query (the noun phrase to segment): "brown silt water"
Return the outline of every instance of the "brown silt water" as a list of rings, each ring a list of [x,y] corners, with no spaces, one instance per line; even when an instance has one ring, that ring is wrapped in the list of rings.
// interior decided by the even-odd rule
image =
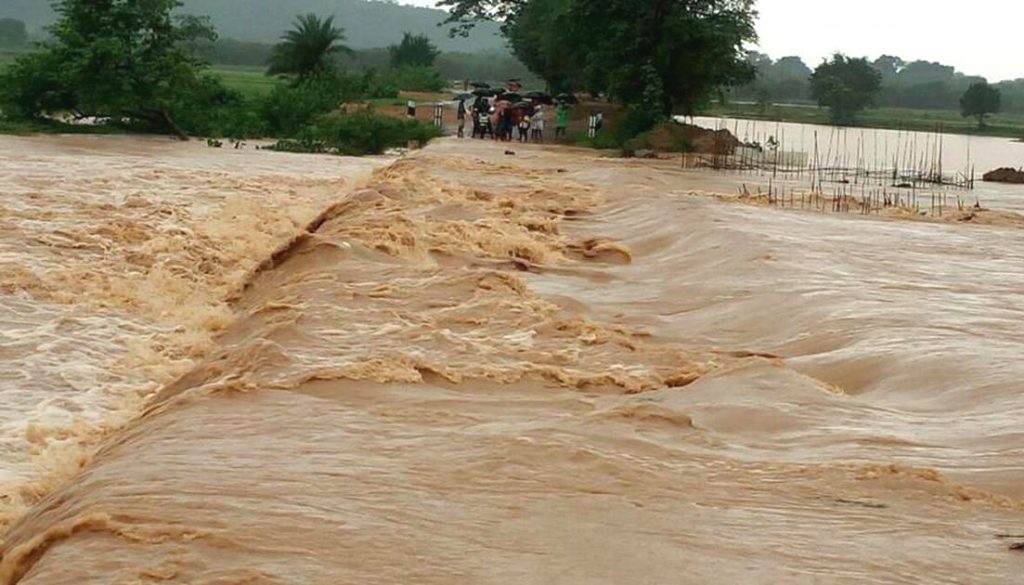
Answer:
[[[659,162],[602,158],[590,151],[524,146],[446,139],[403,158],[354,159],[224,150],[133,138],[2,138],[0,152],[6,195],[0,206],[0,396],[0,508],[6,528],[0,546],[0,585],[107,583],[272,584],[408,583],[1010,583],[1019,577],[1024,557],[1009,548],[1024,534],[1022,479],[1024,232],[1013,220],[986,225],[780,210],[745,204],[734,198],[736,178]]]

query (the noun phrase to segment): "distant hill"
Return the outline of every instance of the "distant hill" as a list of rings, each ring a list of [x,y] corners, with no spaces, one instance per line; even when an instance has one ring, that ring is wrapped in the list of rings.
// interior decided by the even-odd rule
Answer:
[[[383,47],[398,41],[404,31],[428,35],[441,50],[470,52],[505,51],[505,44],[495,23],[482,24],[469,38],[448,38],[448,28],[437,26],[447,17],[445,11],[396,4],[392,2],[371,0],[185,0],[184,12],[210,16],[221,37],[260,42],[275,42],[292,23],[296,15],[310,12],[325,16],[334,14],[337,23],[345,28],[348,44],[354,48],[370,48]],[[38,30],[52,22],[54,17],[48,0],[0,0],[0,18],[9,17],[24,21],[31,30]]]

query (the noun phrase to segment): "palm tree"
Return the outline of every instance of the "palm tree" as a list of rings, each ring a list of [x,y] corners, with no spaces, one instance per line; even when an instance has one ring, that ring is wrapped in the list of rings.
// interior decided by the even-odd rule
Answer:
[[[283,35],[280,43],[275,46],[271,55],[268,75],[295,75],[302,79],[328,68],[332,56],[340,52],[351,53],[351,49],[341,43],[346,39],[343,29],[334,27],[334,16],[321,20],[315,13],[297,16],[294,28]]]

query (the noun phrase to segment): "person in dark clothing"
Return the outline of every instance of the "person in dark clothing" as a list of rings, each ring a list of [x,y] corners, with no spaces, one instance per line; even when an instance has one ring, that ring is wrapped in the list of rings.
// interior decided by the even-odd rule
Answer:
[[[459,100],[457,108],[458,130],[457,134],[459,138],[464,138],[464,133],[466,122],[467,110],[465,100]]]
[[[477,96],[472,107],[471,112],[473,116],[473,138],[482,138],[486,137],[488,124],[485,124],[490,108],[486,99],[482,96]]]
[[[502,125],[503,129],[503,139],[506,141],[512,141],[515,127],[515,121],[512,110],[509,108],[505,108],[503,112],[503,121]]]

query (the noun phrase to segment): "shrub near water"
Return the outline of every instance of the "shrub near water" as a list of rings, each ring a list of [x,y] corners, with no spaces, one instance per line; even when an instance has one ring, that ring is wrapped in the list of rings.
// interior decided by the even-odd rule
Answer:
[[[398,87],[405,91],[424,92],[439,92],[444,90],[447,84],[445,80],[437,70],[432,67],[418,66],[402,66],[392,68],[383,72],[382,77],[388,80],[392,86]]]
[[[203,75],[189,98],[177,101],[173,107],[176,122],[193,136],[228,137],[241,139],[266,135],[268,124],[239,92],[226,88],[215,76]]]
[[[328,153],[355,156],[374,154],[381,154],[390,148],[405,146],[411,141],[423,144],[441,135],[440,129],[417,120],[403,120],[375,114],[371,111],[363,110],[353,113],[322,116],[315,123],[301,131],[297,140],[279,141],[274,148],[281,151],[298,152]]]
[[[293,84],[277,86],[271,94],[254,104],[259,116],[265,125],[265,135],[279,137],[294,137],[320,116],[335,111],[342,103],[381,98],[397,98],[399,84],[373,70],[362,74],[349,74],[328,70]]]
[[[599,133],[596,138],[581,137],[576,141],[578,145],[602,149],[626,149],[631,140],[651,130],[663,119],[659,112],[641,108],[628,108],[611,125]]]

